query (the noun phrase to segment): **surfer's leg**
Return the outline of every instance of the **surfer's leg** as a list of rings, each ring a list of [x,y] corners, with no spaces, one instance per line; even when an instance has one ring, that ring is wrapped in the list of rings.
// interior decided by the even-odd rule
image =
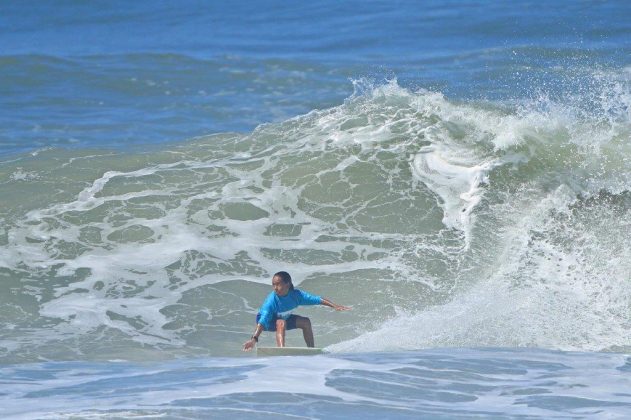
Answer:
[[[296,316],[296,327],[302,329],[305,342],[308,347],[314,347],[314,337],[312,328],[311,323],[309,318],[300,316]]]
[[[277,319],[276,322],[276,338],[277,346],[280,347],[285,347],[285,341],[286,321],[283,319]]]

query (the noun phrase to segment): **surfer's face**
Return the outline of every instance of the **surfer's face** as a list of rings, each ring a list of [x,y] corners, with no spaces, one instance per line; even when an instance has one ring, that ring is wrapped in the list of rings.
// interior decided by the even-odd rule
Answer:
[[[275,276],[272,280],[272,285],[275,293],[279,296],[286,296],[290,288],[288,283],[283,282],[282,278]]]

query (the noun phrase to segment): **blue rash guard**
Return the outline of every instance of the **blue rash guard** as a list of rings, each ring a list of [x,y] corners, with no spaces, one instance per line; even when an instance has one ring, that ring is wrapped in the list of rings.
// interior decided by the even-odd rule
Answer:
[[[278,318],[287,319],[291,316],[293,310],[300,305],[317,305],[321,303],[323,299],[319,296],[313,295],[299,289],[289,290],[286,296],[279,296],[274,292],[270,293],[265,300],[259,311],[260,317],[258,321],[266,330],[272,330],[274,327],[272,323]]]

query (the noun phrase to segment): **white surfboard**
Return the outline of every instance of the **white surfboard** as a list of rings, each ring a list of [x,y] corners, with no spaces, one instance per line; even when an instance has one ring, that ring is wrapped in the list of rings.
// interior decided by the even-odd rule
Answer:
[[[283,356],[305,356],[323,354],[324,352],[322,348],[296,347],[264,347],[256,346],[256,357]]]

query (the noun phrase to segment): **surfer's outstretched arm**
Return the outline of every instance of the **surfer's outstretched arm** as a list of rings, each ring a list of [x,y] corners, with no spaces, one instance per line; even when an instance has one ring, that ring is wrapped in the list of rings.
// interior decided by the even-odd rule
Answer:
[[[338,311],[344,311],[351,310],[351,307],[343,306],[342,305],[338,305],[325,298],[321,298],[321,300],[320,304],[326,306],[330,307]]]
[[[255,331],[250,339],[244,343],[242,351],[250,351],[255,345],[258,341],[258,337],[259,337],[263,330],[263,326],[261,324],[257,324]]]

